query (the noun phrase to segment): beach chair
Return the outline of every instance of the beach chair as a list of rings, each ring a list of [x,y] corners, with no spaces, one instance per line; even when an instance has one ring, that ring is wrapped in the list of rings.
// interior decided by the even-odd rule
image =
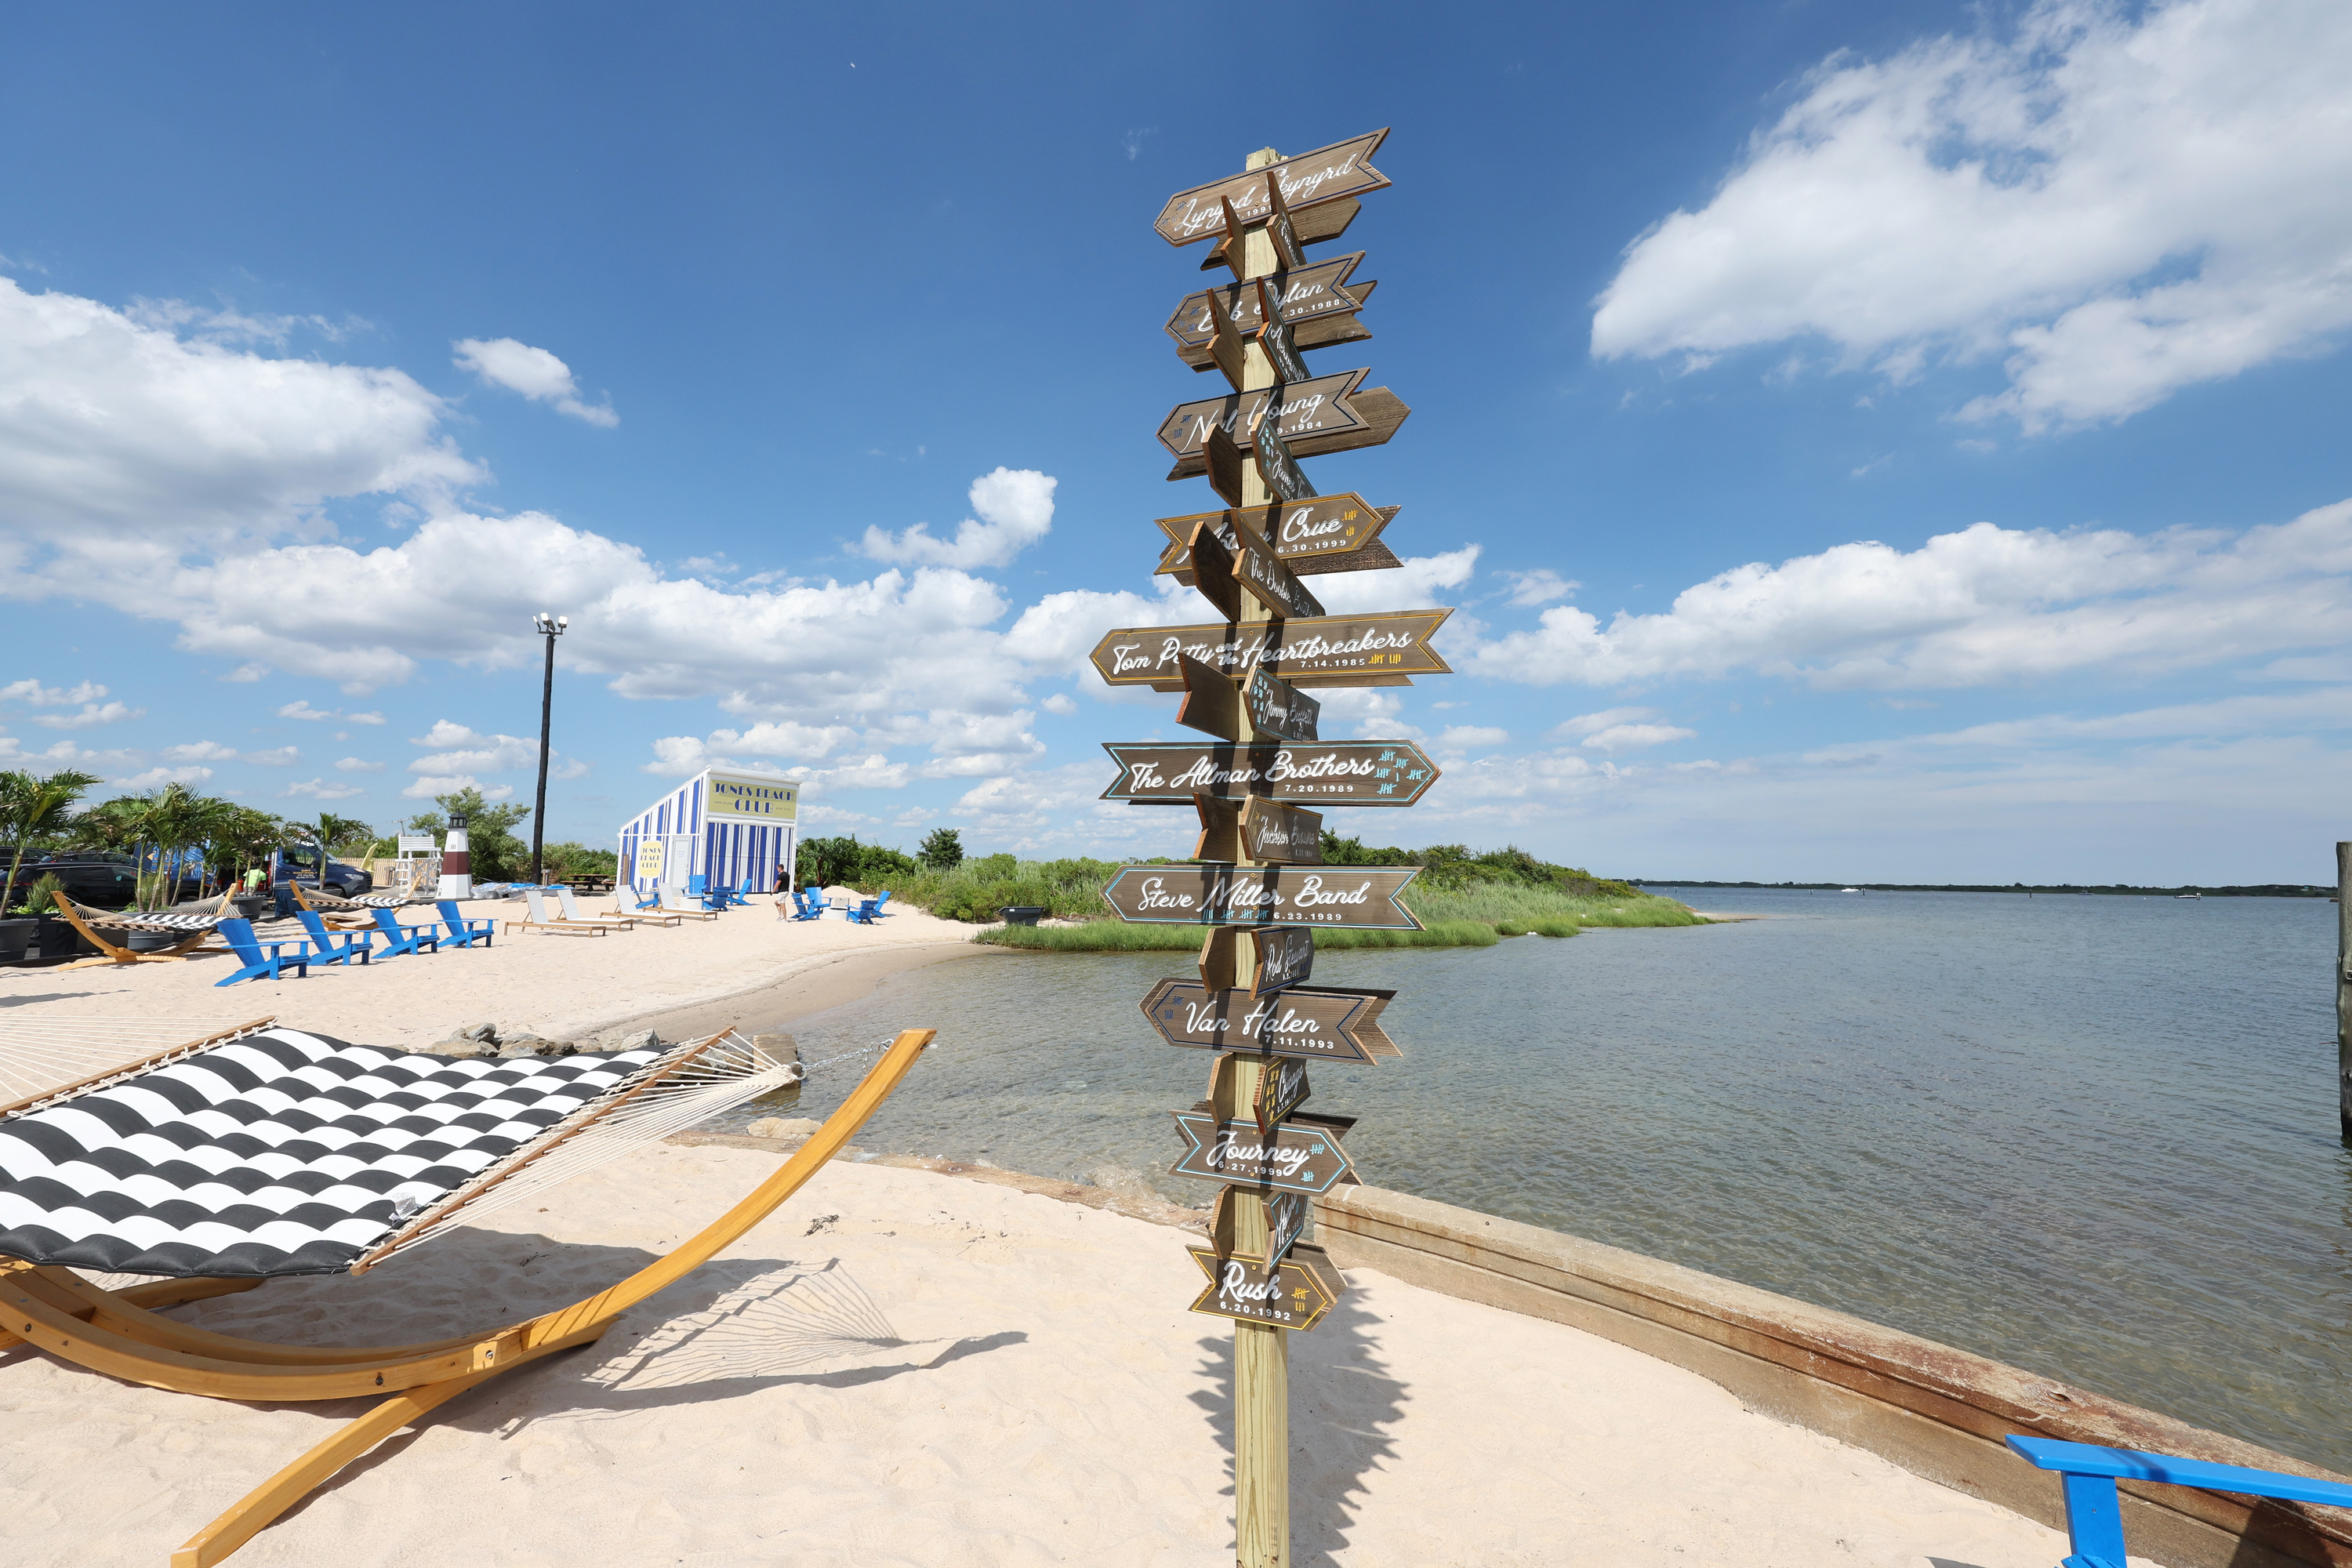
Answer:
[[[724,889],[713,890],[709,888],[708,876],[701,874],[693,874],[688,877],[686,891],[688,897],[700,900],[705,909],[715,911],[725,910],[729,904],[728,894]]]
[[[429,925],[403,926],[389,909],[378,908],[373,910],[375,928],[387,942],[383,956],[415,954],[421,952],[437,952],[439,937]]]
[[[579,908],[573,890],[568,885],[553,889],[564,921],[583,923],[605,923],[625,930],[640,923],[673,928],[682,923],[680,919],[659,912],[625,915],[617,912],[608,917],[584,914]]]
[[[354,957],[362,966],[370,963],[372,930],[353,931],[338,942],[317,912],[306,909],[298,911],[297,918],[310,934],[313,950],[312,960],[323,963],[344,963],[347,968]]]
[[[803,889],[793,893],[794,911],[789,918],[794,921],[813,921],[818,919],[824,911],[825,905],[822,890]]]
[[[468,920],[462,916],[455,900],[436,900],[436,907],[442,919],[449,945],[456,947],[488,946],[492,944],[497,923],[494,919]]]
[[[61,889],[52,889],[51,896],[63,916],[98,952],[99,956],[77,960],[58,967],[68,969],[98,965],[179,961],[196,952],[228,915],[230,894],[225,893],[210,912],[154,912],[102,910],[78,904]],[[131,932],[180,933],[184,939],[162,951],[136,952],[127,945]],[[98,934],[100,929],[118,931],[118,940],[111,942]]]
[[[352,901],[317,889],[306,888],[298,880],[289,884],[298,912],[309,910],[325,922],[329,930],[336,931],[372,931],[375,929],[369,912]]]
[[[718,912],[704,907],[687,906],[668,901],[662,892],[657,892],[637,907],[641,910],[649,910],[654,912],[705,921],[719,919]]]
[[[289,941],[264,941],[257,937],[248,920],[234,917],[223,919],[215,929],[242,966],[237,972],[215,983],[216,987],[226,987],[243,980],[258,978],[279,979],[285,967],[292,967],[299,976],[306,977],[310,953],[305,942]],[[290,946],[298,950],[291,957],[281,956],[282,949]]]
[[[519,921],[510,918],[506,921],[509,932],[518,930],[554,931],[601,936],[609,932],[614,927],[593,922],[573,922],[550,918],[544,905],[542,893],[537,889],[525,889],[524,898],[530,912],[530,919]]]
[[[878,923],[878,900],[868,898],[849,904],[845,910],[846,918],[853,923],[872,924]]]
[[[885,888],[873,902],[873,915],[878,919],[887,912],[887,906],[892,895],[891,890]]]
[[[2178,1457],[2016,1435],[2005,1437],[2007,1447],[2040,1468],[2059,1472],[2072,1552],[2059,1568],[2127,1568],[2117,1483],[2118,1479],[2170,1484],[2249,1497],[2352,1508],[2352,1486],[2297,1475],[2193,1460]]]
[[[0,1107],[0,1351],[22,1345],[107,1376],[163,1389],[259,1405],[369,1398],[378,1402],[199,1530],[172,1558],[175,1568],[209,1568],[370,1450],[448,1400],[492,1378],[601,1337],[622,1313],[688,1274],[757,1226],[823,1170],[894,1089],[934,1036],[929,1028],[901,1031],[838,1110],[781,1166],[706,1228],[616,1284],[553,1312],[431,1342],[377,1348],[280,1345],[214,1332],[159,1315],[161,1310],[300,1274],[364,1274],[384,1259],[510,1205],[539,1203],[554,1184],[797,1079],[794,1064],[774,1062],[730,1032],[679,1046],[562,1058],[441,1058],[308,1035],[263,1019],[128,1061],[94,1057],[90,1077]],[[77,1269],[167,1277],[124,1291],[100,1288]],[[437,1562],[449,1552],[421,1540],[415,1550]],[[323,1122],[338,1131],[331,1149],[314,1135]],[[39,1040],[53,1059],[63,1041]]]

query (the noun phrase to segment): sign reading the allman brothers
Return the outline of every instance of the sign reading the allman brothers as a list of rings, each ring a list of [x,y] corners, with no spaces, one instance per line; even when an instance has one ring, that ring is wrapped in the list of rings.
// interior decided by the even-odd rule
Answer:
[[[1171,978],[1160,981],[1141,1003],[1142,1011],[1167,1045],[1219,1051],[1254,1051],[1286,1058],[1370,1065],[1381,1058],[1403,1055],[1376,1021],[1394,991],[1292,986],[1273,994],[1255,995],[1241,990],[1213,990],[1190,979]]]
[[[1414,805],[1441,773],[1413,742],[1338,742],[1281,746],[1162,742],[1104,743],[1122,772],[1101,797],[1153,805],[1190,805],[1197,793],[1230,799],[1261,797],[1278,802],[1401,807]]]
[[[1220,541],[1232,549],[1231,525],[1235,518],[1246,521],[1294,573],[1300,574],[1391,567],[1401,563],[1386,545],[1375,545],[1376,537],[1402,508],[1373,508],[1358,494],[1350,492],[1299,501],[1155,520],[1171,539],[1155,574],[1174,574],[1188,582],[1192,568],[1186,547],[1195,527],[1205,521],[1218,525]]]
[[[1238,1256],[1221,1258],[1210,1249],[1188,1248],[1210,1282],[1192,1306],[1192,1311],[1297,1331],[1311,1330],[1330,1310],[1346,1289],[1339,1274],[1321,1249],[1302,1242],[1270,1269],[1260,1258]]]
[[[1268,184],[1277,184],[1283,204],[1296,212],[1388,185],[1391,182],[1369,162],[1389,132],[1383,129],[1244,174],[1233,175],[1177,193],[1169,199],[1153,227],[1173,246],[1224,237],[1227,225],[1225,204],[1231,202],[1234,216],[1244,225],[1264,221],[1274,209]]]
[[[1091,661],[1106,683],[1115,686],[1145,685],[1170,692],[1185,688],[1180,658],[1189,657],[1229,674],[1245,673],[1264,666],[1297,687],[1361,684],[1360,677],[1449,673],[1452,669],[1429,641],[1451,613],[1450,607],[1274,621],[1114,629],[1090,653]]]
[[[1104,896],[1121,920],[1133,923],[1203,924],[1307,924],[1360,929],[1419,931],[1423,928],[1397,897],[1421,871],[1421,867],[1328,868],[1279,866],[1246,868],[1225,866],[1160,865],[1123,867],[1104,889]]]

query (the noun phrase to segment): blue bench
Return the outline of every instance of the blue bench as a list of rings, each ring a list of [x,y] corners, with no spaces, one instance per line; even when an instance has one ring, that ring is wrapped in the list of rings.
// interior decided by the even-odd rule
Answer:
[[[2013,1435],[2006,1438],[2007,1447],[2040,1468],[2060,1472],[2072,1551],[2060,1568],[2127,1568],[2116,1481],[2123,1479],[2166,1483],[2250,1496],[2352,1508],[2352,1486],[2271,1471],[2199,1461],[2170,1456]]]

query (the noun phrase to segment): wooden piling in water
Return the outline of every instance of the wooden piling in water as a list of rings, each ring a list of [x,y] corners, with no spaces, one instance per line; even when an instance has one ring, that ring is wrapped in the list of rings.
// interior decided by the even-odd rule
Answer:
[[[2345,1138],[2352,1142],[2352,842],[2338,841],[2336,846],[2338,874],[2338,939],[2335,988],[2337,1030],[2340,1128]]]

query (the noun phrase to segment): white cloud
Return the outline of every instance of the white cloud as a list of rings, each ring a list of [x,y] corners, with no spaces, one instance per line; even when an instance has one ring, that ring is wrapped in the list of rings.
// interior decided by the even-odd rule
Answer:
[[[1444,592],[1468,584],[1483,547],[1474,544],[1434,555],[1404,558],[1400,568],[1364,572],[1320,574],[1303,580],[1328,612],[1337,615],[1367,613],[1384,610],[1433,607],[1441,604]]]
[[[1568,719],[1556,725],[1548,737],[1554,740],[1579,739],[1621,724],[1642,721],[1661,717],[1661,710],[1654,708],[1628,706],[1612,708]]]
[[[362,724],[380,726],[387,722],[381,712],[353,712],[344,715],[346,721]]]
[[[341,717],[338,710],[326,710],[316,709],[305,699],[287,703],[275,710],[277,717],[310,721],[323,721]]]
[[[349,784],[331,784],[320,778],[293,784],[281,793],[281,798],[310,798],[324,802],[352,798],[366,793],[363,786]]]
[[[434,777],[537,768],[540,744],[535,738],[483,733],[445,719],[436,721],[425,736],[412,738],[412,744],[431,749],[432,753],[411,762],[408,771]],[[549,776],[556,780],[581,777],[590,770],[587,763],[551,751]]]
[[[428,775],[415,779],[399,793],[405,798],[425,799],[467,788],[478,788],[486,801],[501,801],[515,794],[512,785],[482,786],[478,779],[468,774]]]
[[[0,701],[17,700],[37,707],[66,706],[89,703],[94,700],[106,698],[110,690],[105,685],[84,681],[70,689],[43,687],[37,679],[25,679],[0,688]]]
[[[527,345],[510,337],[493,340],[462,339],[452,345],[457,351],[453,363],[479,376],[484,383],[518,393],[533,401],[550,402],[562,413],[604,428],[615,427],[620,421],[609,403],[591,406],[581,400],[572,371],[563,361],[546,350]]]
[[[1527,573],[1508,572],[1503,574],[1514,584],[1507,599],[1510,604],[1522,606],[1535,606],[1564,597],[1583,585],[1576,581],[1564,579],[1549,568],[1539,568]]]
[[[1901,384],[1941,356],[1970,360],[2007,351],[2008,390],[1969,405],[1967,417],[2012,416],[2028,429],[2123,418],[2191,384],[2226,377],[2285,355],[2318,352],[2352,321],[2352,132],[2343,84],[2352,76],[2352,10],[2336,0],[2183,0],[2135,12],[2093,0],[2042,0],[2005,37],[1937,37],[1876,62],[1832,55],[1701,211],[1673,213],[1630,247],[1622,268],[1598,302],[1591,338],[1597,355],[1708,356],[1815,333]]]
[[[1613,725],[1585,737],[1581,742],[1584,747],[1611,753],[1643,749],[1695,737],[1696,731],[1667,725],[1635,723]]]
[[[1078,710],[1078,706],[1075,700],[1066,693],[1055,692],[1045,699],[1041,704],[1045,710],[1056,715],[1066,717],[1073,715]]]
[[[978,517],[962,520],[952,541],[935,539],[921,521],[895,535],[878,527],[868,527],[857,550],[866,556],[887,563],[948,567],[965,570],[1008,565],[1023,549],[1044,539],[1051,531],[1056,479],[1035,470],[1013,470],[1001,467],[972,481],[968,499]]]
[[[1475,749],[1491,749],[1505,744],[1510,739],[1508,731],[1495,727],[1458,725],[1445,728],[1437,738],[1436,744],[1446,751],[1461,752]]]
[[[135,774],[109,778],[109,784],[130,793],[157,788],[172,783],[193,784],[213,777],[214,770],[200,765],[167,766],[159,765]]]
[[[333,765],[339,771],[349,773],[373,773],[383,771],[387,764],[380,761],[368,761],[354,757],[346,757],[337,761]]]
[[[1664,615],[1618,614],[1605,629],[1593,615],[1570,605],[1544,611],[1539,630],[1512,633],[1478,647],[1468,663],[1476,672],[1536,684],[1578,681],[1600,686],[1674,677],[1717,677],[1740,669],[1800,678],[1819,688],[1948,688],[1991,685],[2092,670],[2135,679],[2255,657],[2342,646],[2352,610],[2352,500],[2235,535],[2174,530],[2143,536],[2115,530],[2063,533],[2006,530],[1983,522],[1905,552],[1874,542],[1848,544],[1772,566],[1749,563],[1682,592]]]
[[[86,729],[144,716],[146,709],[131,709],[118,700],[102,704],[85,703],[78,713],[70,715],[38,714],[33,717],[34,723],[53,729],[68,730]]]
[[[300,753],[297,748],[290,745],[269,750],[241,752],[241,760],[249,763],[270,766],[289,766],[299,760]]]

